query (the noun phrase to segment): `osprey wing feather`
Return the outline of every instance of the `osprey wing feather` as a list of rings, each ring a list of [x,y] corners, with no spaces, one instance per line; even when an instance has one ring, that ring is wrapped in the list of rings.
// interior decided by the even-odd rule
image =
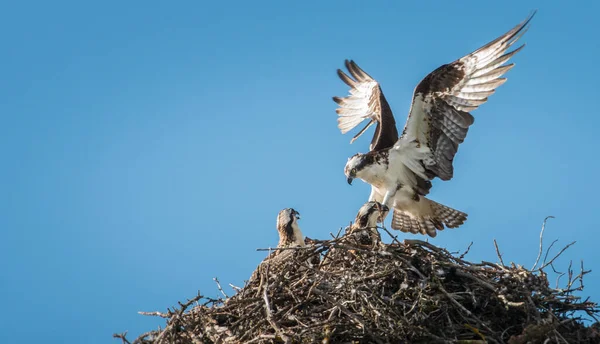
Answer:
[[[352,77],[348,76],[342,70],[338,69],[338,75],[344,83],[351,87],[349,96],[345,97],[333,97],[333,99],[340,107],[335,111],[339,114],[338,123],[338,127],[344,135],[366,119],[370,119],[367,125],[354,136],[351,143],[364,133],[374,122],[378,123],[370,146],[370,150],[377,150],[392,147],[398,139],[398,133],[393,115],[391,109],[384,96],[379,83],[365,72],[353,61],[346,60],[345,65]]]
[[[364,120],[369,119],[367,126],[356,135],[353,140],[362,134],[374,121],[378,122],[369,153],[353,155],[347,162],[344,171],[349,184],[357,177],[372,185],[369,201],[377,201],[393,209],[392,228],[407,232],[427,234],[434,237],[439,229],[459,227],[466,220],[467,214],[436,202],[425,197],[432,187],[431,180],[437,177],[443,180],[450,180],[453,176],[453,161],[459,146],[465,139],[469,128],[475,120],[470,113],[484,103],[506,79],[502,76],[515,65],[506,63],[524,46],[510,49],[527,30],[535,12],[524,21],[501,36],[473,52],[453,62],[441,66],[426,76],[415,88],[409,115],[401,136],[398,140],[394,118],[378,83],[351,61],[346,61],[346,66],[352,77],[338,70],[339,77],[351,87],[350,95],[344,98],[333,98],[340,106],[337,110],[339,127],[343,134],[352,129]]]
[[[508,50],[526,31],[535,12],[526,20],[498,38],[475,51],[449,64],[443,65],[426,76],[415,88],[411,109],[400,141],[409,142],[414,140],[430,149],[432,158],[423,160],[423,164],[431,178],[438,177],[443,180],[450,180],[453,176],[453,159],[458,149],[459,144],[463,142],[467,134],[469,126],[473,124],[474,118],[469,112],[474,110],[487,101],[488,97],[494,93],[496,88],[503,84],[506,80],[502,75],[512,68],[514,64],[504,65],[510,58],[523,48],[524,44],[508,53]]]

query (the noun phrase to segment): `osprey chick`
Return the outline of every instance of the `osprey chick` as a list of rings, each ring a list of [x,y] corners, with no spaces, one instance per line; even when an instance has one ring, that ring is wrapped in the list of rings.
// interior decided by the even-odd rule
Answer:
[[[381,238],[377,229],[377,224],[384,221],[383,220],[389,209],[388,207],[378,202],[372,201],[368,201],[359,209],[354,222],[349,228],[346,235],[352,235],[357,241],[357,242],[363,245],[372,245],[381,241]]]
[[[296,246],[305,246],[304,236],[301,231],[297,222],[300,218],[300,214],[292,208],[287,208],[280,211],[277,217],[277,229],[279,233],[279,239],[278,248],[285,247]]]
[[[277,220],[277,228],[279,235],[279,242],[277,246],[278,250],[274,250],[261,262],[248,281],[247,285],[259,280],[262,285],[262,279],[265,275],[267,270],[266,268],[268,265],[269,275],[278,274],[287,261],[295,257],[295,250],[291,249],[286,250],[285,248],[298,247],[305,247],[304,237],[297,222],[300,218],[299,212],[292,208],[285,208],[278,213]],[[315,259],[309,260],[309,262],[314,263]],[[318,264],[318,259],[315,263]]]
[[[514,63],[504,64],[524,46],[508,51],[526,31],[535,12],[524,21],[503,35],[475,51],[453,62],[441,66],[426,76],[415,88],[411,107],[402,135],[398,136],[393,114],[378,83],[352,61],[346,61],[346,66],[352,78],[339,69],[337,74],[350,88],[350,96],[333,98],[338,105],[338,126],[343,135],[368,118],[368,124],[352,139],[351,143],[376,121],[377,125],[368,153],[359,153],[348,159],[344,172],[350,185],[354,178],[359,178],[372,186],[369,201],[378,201],[393,209],[392,228],[406,232],[426,234],[434,238],[439,230],[458,227],[466,221],[467,214],[425,198],[432,186],[431,180],[437,177],[445,181],[453,178],[453,160],[459,146],[465,139],[469,128],[475,120],[470,113],[484,103],[507,78],[500,77],[513,67]]]

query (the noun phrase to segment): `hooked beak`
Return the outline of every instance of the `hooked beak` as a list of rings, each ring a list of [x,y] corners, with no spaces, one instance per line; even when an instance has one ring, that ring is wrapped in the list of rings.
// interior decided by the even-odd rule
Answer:
[[[296,220],[299,220],[301,218],[299,213],[296,213],[295,216]]]
[[[349,178],[348,176],[347,181],[349,185],[352,185],[352,182],[354,178],[350,177]]]

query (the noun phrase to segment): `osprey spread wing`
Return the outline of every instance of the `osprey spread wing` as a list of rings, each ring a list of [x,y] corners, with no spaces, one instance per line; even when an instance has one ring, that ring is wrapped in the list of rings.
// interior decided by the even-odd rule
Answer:
[[[429,193],[432,179],[436,177],[449,181],[453,176],[453,160],[459,145],[463,142],[474,119],[470,113],[484,103],[506,79],[501,77],[515,65],[505,63],[525,46],[508,51],[526,31],[535,11],[526,20],[498,38],[473,52],[451,63],[443,65],[426,76],[415,88],[410,112],[402,133],[399,139],[393,115],[379,84],[352,61],[346,61],[346,66],[352,78],[338,69],[339,77],[351,87],[350,96],[333,98],[338,104],[338,127],[344,134],[365,120],[370,121],[351,141],[363,134],[371,124],[378,122],[369,153],[356,155],[349,159],[345,169],[349,183],[357,177],[372,185],[370,200],[394,206],[392,228],[409,232],[436,235],[436,231],[448,227],[457,227],[466,221],[466,214],[422,197]]]

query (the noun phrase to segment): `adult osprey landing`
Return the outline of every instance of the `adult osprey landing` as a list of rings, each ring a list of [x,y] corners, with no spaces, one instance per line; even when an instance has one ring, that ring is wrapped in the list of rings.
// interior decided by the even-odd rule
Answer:
[[[514,63],[504,64],[525,45],[508,52],[509,48],[525,33],[535,11],[526,20],[503,35],[473,52],[451,63],[443,65],[426,76],[415,88],[407,121],[400,137],[396,128],[394,117],[378,82],[361,69],[355,62],[346,60],[345,64],[351,76],[338,69],[338,75],[350,88],[350,96],[333,98],[338,105],[338,126],[343,135],[368,118],[368,124],[354,136],[351,143],[366,131],[368,127],[377,122],[369,153],[352,155],[345,167],[345,174],[349,184],[355,178],[359,178],[372,186],[369,201],[378,201],[389,207],[393,204],[392,228],[406,232],[426,234],[434,238],[439,230],[458,227],[466,220],[467,214],[425,198],[432,186],[431,181],[435,176],[445,181],[453,177],[453,159],[475,118],[468,112],[476,109],[487,100],[506,79],[501,76],[513,67]]]

